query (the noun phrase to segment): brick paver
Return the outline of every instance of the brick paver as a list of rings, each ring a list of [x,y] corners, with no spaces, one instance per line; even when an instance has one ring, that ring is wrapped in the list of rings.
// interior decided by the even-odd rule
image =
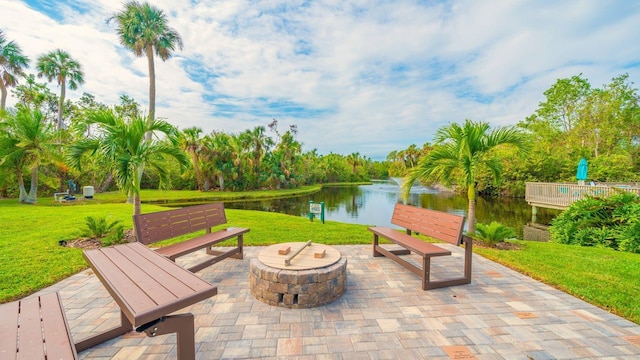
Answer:
[[[477,255],[473,256],[473,277],[472,284],[428,291],[421,290],[419,278],[390,259],[371,257],[371,246],[335,246],[348,260],[347,292],[332,304],[310,309],[292,309],[270,306],[255,299],[249,291],[249,262],[263,247],[245,247],[245,260],[228,259],[198,272],[199,276],[218,287],[218,295],[184,310],[195,314],[196,358],[201,359],[234,358],[365,359],[429,358],[434,359],[580,359],[591,358],[640,359],[640,326]],[[79,339],[116,324],[120,312],[96,277],[87,269],[40,292],[60,291],[73,337]],[[170,359],[176,356],[176,335],[166,335],[149,338],[130,333],[79,353],[82,359]],[[437,279],[439,274],[461,270],[463,250],[452,246],[441,245],[450,249],[454,256],[432,259],[432,278]],[[197,261],[198,254],[186,258],[181,264]]]

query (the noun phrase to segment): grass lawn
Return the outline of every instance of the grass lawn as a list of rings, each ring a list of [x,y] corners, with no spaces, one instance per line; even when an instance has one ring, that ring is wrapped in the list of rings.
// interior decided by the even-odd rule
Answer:
[[[98,194],[95,201],[79,201],[73,206],[58,206],[42,199],[39,206],[18,204],[17,200],[0,200],[0,300],[0,304],[20,298],[69,276],[87,267],[80,250],[58,246],[59,241],[77,238],[87,216],[105,217],[109,220],[120,220],[126,229],[132,227],[132,205],[116,201],[124,201],[123,194]],[[549,243],[523,242],[523,250],[496,250],[477,247],[473,250],[482,256],[503,264],[564,291],[640,324],[640,304],[637,300],[640,290],[640,255],[595,248],[587,248]],[[370,244],[372,237],[364,225],[355,225],[327,221],[324,225],[319,221],[310,222],[307,218],[265,212],[227,209],[228,226],[245,227],[252,229],[245,236],[245,246],[266,245],[283,242],[312,240],[327,244]],[[189,195],[200,198],[202,193],[144,191],[142,200],[179,199]],[[142,204],[142,212],[152,212],[167,209],[157,205]],[[211,193],[216,196],[234,198],[227,193]],[[278,196],[277,192],[264,192],[267,197]],[[240,196],[258,196],[239,193],[230,193]]]

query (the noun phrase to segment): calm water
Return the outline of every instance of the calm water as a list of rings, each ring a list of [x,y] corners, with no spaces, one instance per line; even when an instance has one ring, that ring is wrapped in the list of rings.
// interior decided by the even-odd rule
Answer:
[[[326,187],[321,191],[312,195],[284,199],[253,201],[248,201],[225,203],[226,208],[257,210],[284,213],[291,215],[307,217],[309,210],[309,201],[325,202],[325,220],[366,225],[378,225],[391,226],[390,222],[394,205],[399,202],[425,208],[448,212],[460,215],[466,215],[468,203],[466,197],[456,194],[440,192],[429,188],[414,186],[407,202],[403,200],[400,193],[400,188],[395,181],[377,181],[370,185],[366,185],[347,187]],[[476,222],[488,223],[494,220],[514,228],[522,239],[523,226],[531,221],[531,207],[522,199],[500,198],[478,198],[476,206]],[[552,210],[538,209],[537,223],[548,224],[557,213]]]

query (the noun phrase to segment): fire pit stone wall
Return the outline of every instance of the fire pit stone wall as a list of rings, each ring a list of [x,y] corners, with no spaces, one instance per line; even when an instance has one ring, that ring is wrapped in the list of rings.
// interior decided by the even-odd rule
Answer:
[[[345,257],[341,257],[339,261],[326,267],[306,270],[286,270],[275,268],[265,265],[256,258],[250,260],[250,283],[251,293],[259,300],[270,305],[292,308],[308,308],[320,306],[334,301],[345,292],[347,279],[347,261]]]

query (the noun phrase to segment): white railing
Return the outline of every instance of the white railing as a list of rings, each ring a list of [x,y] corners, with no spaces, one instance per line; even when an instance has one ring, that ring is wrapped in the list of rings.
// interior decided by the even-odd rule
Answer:
[[[538,183],[528,182],[526,185],[525,199],[529,205],[534,206],[564,210],[574,202],[587,196],[606,197],[624,191],[632,192],[636,194],[640,195],[640,188],[635,184],[611,183],[604,183],[593,185],[578,185],[574,183]]]

